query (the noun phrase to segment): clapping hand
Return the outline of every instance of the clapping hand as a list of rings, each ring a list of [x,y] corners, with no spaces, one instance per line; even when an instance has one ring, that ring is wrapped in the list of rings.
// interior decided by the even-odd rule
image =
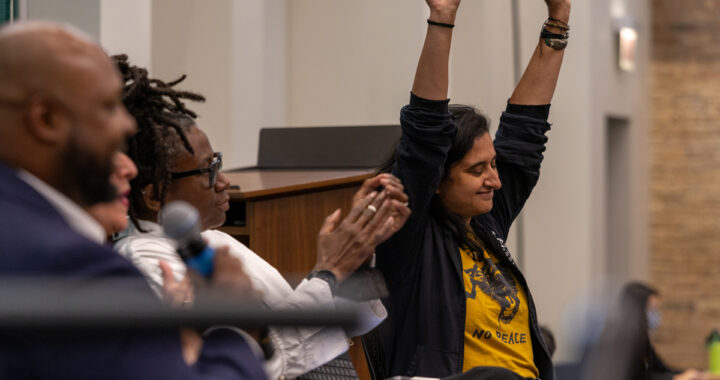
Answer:
[[[364,182],[360,189],[353,198],[353,208],[342,221],[339,209],[325,219],[318,236],[318,249],[315,270],[330,270],[336,277],[340,283],[354,272],[363,262],[367,261],[374,251],[376,246],[385,240],[402,227],[410,215],[410,211],[406,204],[408,199],[399,180],[390,174],[382,174]],[[382,190],[376,190],[382,184]]]
[[[405,223],[409,217],[411,212],[407,206],[409,201],[408,197],[404,192],[404,187],[398,178],[391,174],[387,173],[383,173],[376,176],[365,181],[358,192],[353,196],[353,204],[357,203],[361,199],[376,189],[382,188],[390,202],[390,214],[392,217],[392,224],[385,235],[377,237],[377,245],[386,240],[401,228]]]

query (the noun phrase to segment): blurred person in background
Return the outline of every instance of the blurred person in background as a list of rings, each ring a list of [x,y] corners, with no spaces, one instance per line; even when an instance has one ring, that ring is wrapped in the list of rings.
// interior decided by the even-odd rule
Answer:
[[[720,377],[714,376],[706,372],[702,372],[695,369],[689,369],[682,371],[672,369],[668,367],[654,349],[650,335],[660,326],[662,319],[660,308],[660,295],[657,290],[645,284],[638,282],[633,282],[628,284],[623,288],[620,301],[621,313],[627,316],[626,323],[634,328],[634,333],[638,342],[640,342],[640,350],[643,359],[634,365],[633,379],[662,380],[686,380],[719,379]]]

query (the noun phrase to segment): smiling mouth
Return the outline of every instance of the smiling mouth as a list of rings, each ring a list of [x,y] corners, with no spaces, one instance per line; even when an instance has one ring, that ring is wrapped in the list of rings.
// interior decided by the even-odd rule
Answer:
[[[490,199],[492,199],[494,195],[494,190],[489,190],[491,191],[481,192],[480,192],[475,193],[483,198]]]

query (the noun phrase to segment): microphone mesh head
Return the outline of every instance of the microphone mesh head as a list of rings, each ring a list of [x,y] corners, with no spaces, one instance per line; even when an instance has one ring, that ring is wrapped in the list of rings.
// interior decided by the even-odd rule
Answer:
[[[192,237],[200,232],[199,221],[199,213],[193,206],[186,202],[182,201],[172,201],[163,207],[158,218],[159,224],[163,226],[164,231],[167,236],[178,241],[187,239]]]

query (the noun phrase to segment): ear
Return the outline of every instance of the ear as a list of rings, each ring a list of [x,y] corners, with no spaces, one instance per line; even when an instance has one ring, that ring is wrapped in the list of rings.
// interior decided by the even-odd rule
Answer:
[[[35,95],[28,100],[28,104],[25,115],[27,119],[30,132],[35,138],[45,144],[53,145],[64,144],[67,139],[71,124],[66,109],[58,104],[47,96],[39,95]]]
[[[148,210],[152,211],[156,213],[159,213],[161,209],[161,202],[155,197],[154,190],[155,185],[151,184],[147,184],[141,191],[143,198],[144,203]]]

